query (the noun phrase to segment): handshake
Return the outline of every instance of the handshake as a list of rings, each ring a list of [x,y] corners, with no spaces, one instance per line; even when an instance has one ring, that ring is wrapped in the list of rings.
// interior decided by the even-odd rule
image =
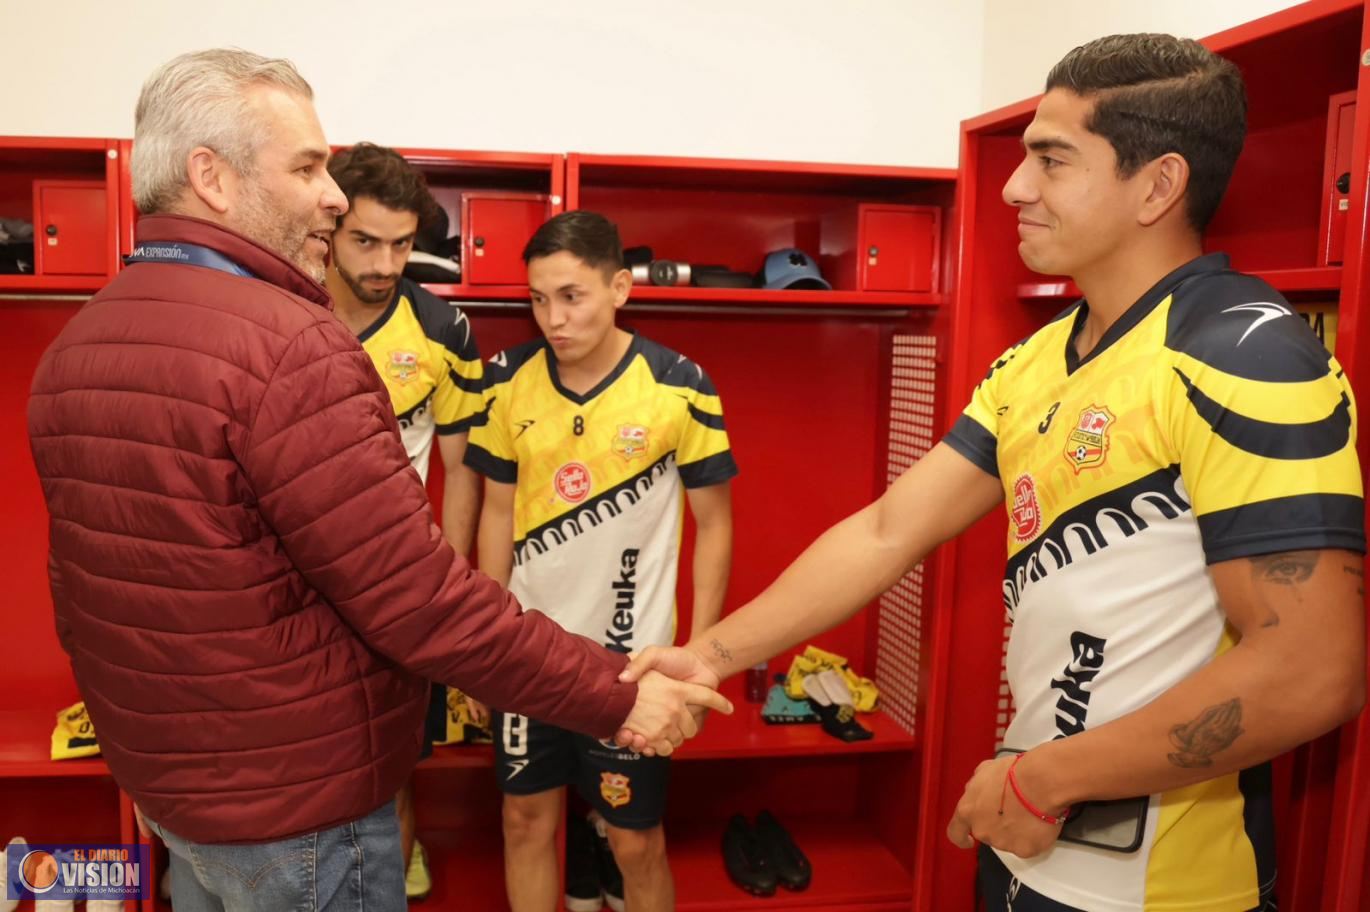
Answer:
[[[649,647],[639,653],[630,653],[630,664],[620,673],[619,681],[638,684],[637,701],[613,740],[620,747],[650,756],[668,756],[685,741],[697,734],[708,711],[712,709],[728,715],[733,712],[733,704],[717,691],[722,677],[702,655],[688,646],[682,647]],[[467,703],[474,720],[480,724],[487,724],[489,716],[488,708],[467,695]]]
[[[710,708],[729,715],[733,710],[732,703],[716,691],[722,678],[702,655],[688,647],[652,647],[631,655],[629,664],[620,675],[620,681],[638,683],[637,701],[614,739],[618,746],[649,755],[667,756],[687,739],[697,734]]]

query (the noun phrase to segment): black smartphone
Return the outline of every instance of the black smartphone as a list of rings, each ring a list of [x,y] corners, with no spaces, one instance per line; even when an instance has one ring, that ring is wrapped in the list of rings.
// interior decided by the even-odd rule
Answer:
[[[1150,796],[1141,796],[1134,798],[1085,802],[1074,809],[1063,826],[1059,837],[1061,840],[1119,853],[1132,853],[1140,848],[1143,841]],[[1024,752],[1020,750],[1004,747],[996,751],[996,758]]]

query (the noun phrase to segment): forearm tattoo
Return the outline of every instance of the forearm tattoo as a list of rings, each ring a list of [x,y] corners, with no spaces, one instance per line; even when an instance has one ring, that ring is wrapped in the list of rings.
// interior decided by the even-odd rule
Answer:
[[[1178,751],[1168,754],[1168,759],[1173,765],[1183,768],[1202,768],[1211,766],[1214,755],[1231,746],[1244,731],[1241,727],[1242,708],[1240,699],[1235,698],[1226,702],[1208,707],[1199,716],[1187,723],[1175,726],[1170,730],[1169,739]]]
[[[733,660],[731,652],[717,639],[711,639],[710,644],[715,656],[722,662],[729,665]]]

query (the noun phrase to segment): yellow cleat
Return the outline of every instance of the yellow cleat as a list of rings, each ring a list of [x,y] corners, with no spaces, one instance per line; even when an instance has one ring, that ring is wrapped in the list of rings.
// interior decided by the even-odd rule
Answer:
[[[433,886],[427,863],[425,851],[420,843],[416,840],[413,845],[412,853],[405,880],[407,900],[418,902],[427,899]]]

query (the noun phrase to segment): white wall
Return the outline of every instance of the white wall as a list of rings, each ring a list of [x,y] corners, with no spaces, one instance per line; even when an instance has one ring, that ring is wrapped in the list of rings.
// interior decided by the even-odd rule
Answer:
[[[294,60],[314,86],[328,138],[340,144],[366,139],[393,145],[520,151],[570,151],[763,158],[955,167],[959,120],[1037,93],[1051,65],[1077,44],[1114,31],[1164,31],[1198,38],[1294,4],[1286,0],[1057,0],[1047,5],[1016,0],[519,0],[340,0],[308,4],[239,0],[198,7],[180,0],[0,0],[0,41],[9,78],[0,106],[0,135],[132,136],[132,107],[141,82],[155,65],[183,50],[230,44]]]
[[[247,0],[202,4],[174,0],[0,0],[0,38],[8,81],[0,106],[0,134],[132,136],[132,108],[142,81],[154,66],[180,51],[232,44],[294,61],[315,88],[320,116],[330,141],[513,151],[569,151],[765,158],[955,167],[958,122],[981,109],[982,4],[949,0],[491,0],[333,0],[311,3]]]
[[[1082,0],[1054,0],[1046,4],[1016,0],[985,0],[982,110],[991,110],[1040,93],[1049,69],[1071,49],[1097,37],[1124,32],[1165,32],[1198,39],[1297,4],[1288,0]]]

